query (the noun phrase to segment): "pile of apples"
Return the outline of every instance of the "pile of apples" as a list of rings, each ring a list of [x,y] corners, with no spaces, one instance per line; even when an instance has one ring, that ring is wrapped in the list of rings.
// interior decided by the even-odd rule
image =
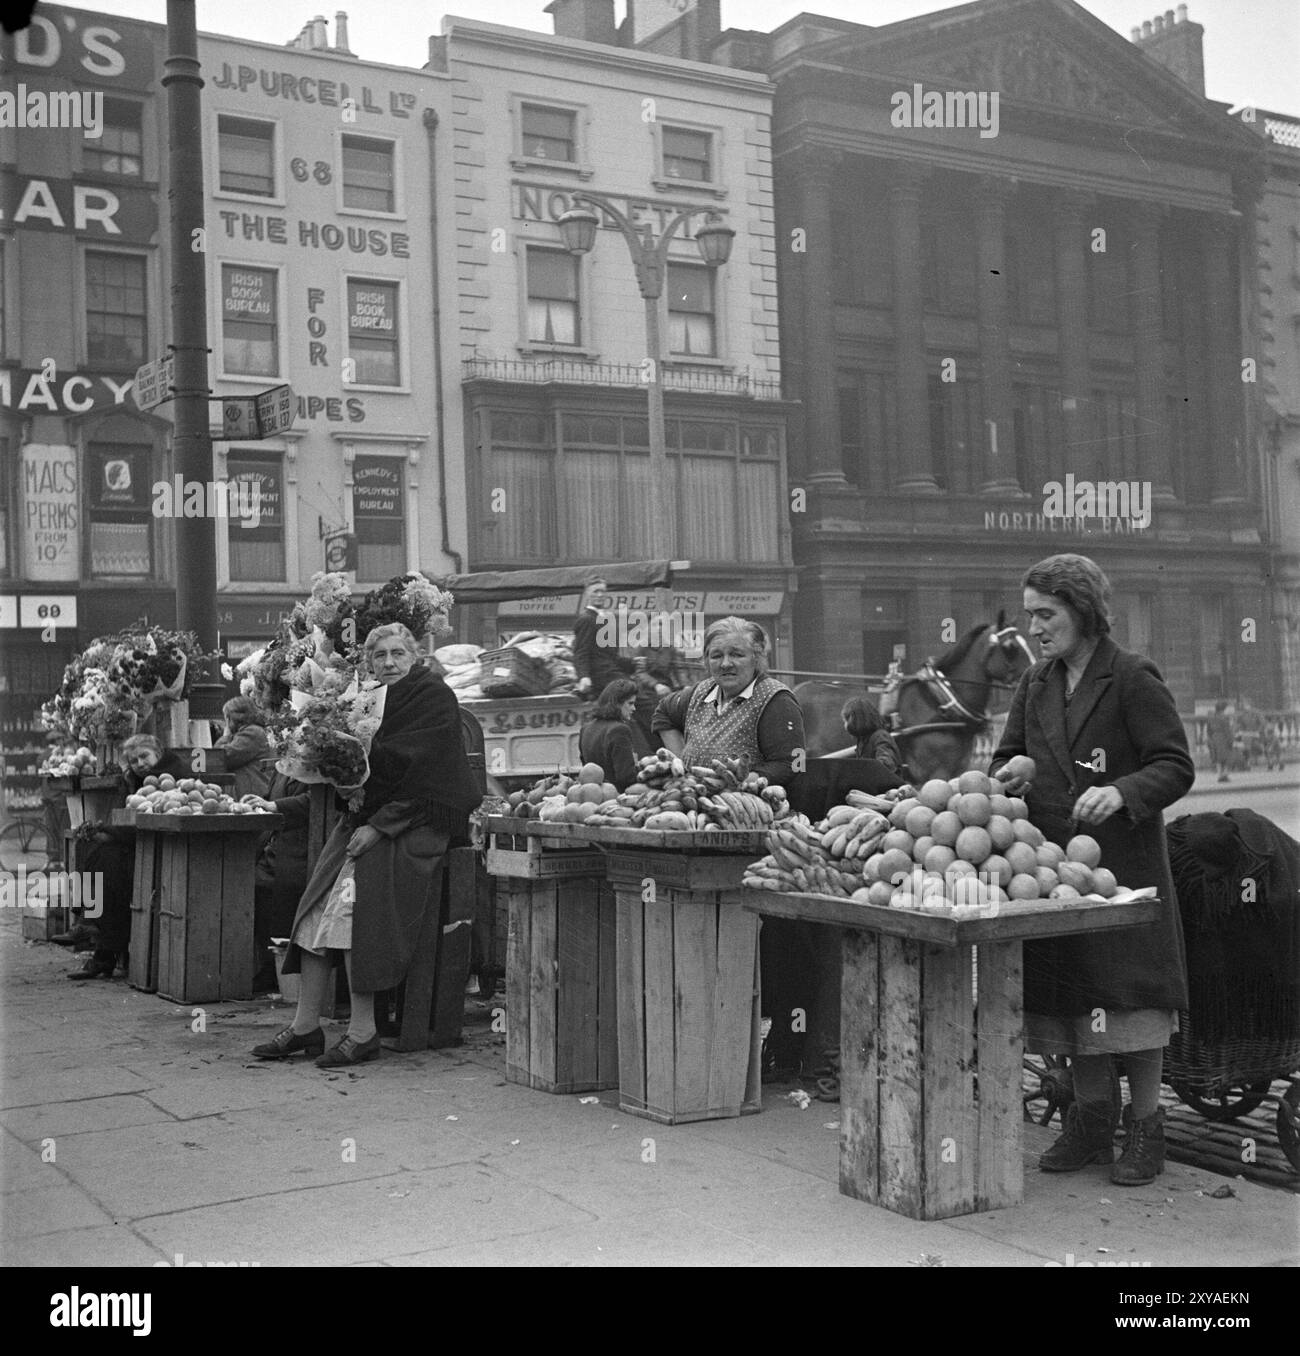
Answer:
[[[952,780],[929,780],[912,796],[898,802],[888,816],[890,828],[863,866],[863,886],[851,896],[863,902],[902,908],[965,912],[1010,900],[1063,899],[1091,896],[1110,898],[1120,889],[1112,872],[1100,865],[1100,845],[1089,835],[1077,835],[1064,849],[1048,841],[1028,819],[1028,808],[1024,799],[1003,795],[998,784],[979,771],[969,771]]]
[[[217,786],[198,779],[188,778],[177,780],[168,773],[160,777],[152,775],[146,778],[139,791],[127,797],[126,808],[141,814],[209,815],[228,814],[247,815],[267,812],[234,799]]]
[[[585,822],[603,805],[616,799],[618,794],[614,785],[605,781],[603,767],[594,763],[586,763],[575,778],[563,774],[557,777],[540,779],[529,791],[515,791],[507,799],[508,813],[519,818],[535,818],[549,822]]]
[[[83,746],[70,753],[65,749],[50,757],[41,769],[43,774],[54,777],[83,775],[94,772],[96,767],[96,757],[90,748]]]

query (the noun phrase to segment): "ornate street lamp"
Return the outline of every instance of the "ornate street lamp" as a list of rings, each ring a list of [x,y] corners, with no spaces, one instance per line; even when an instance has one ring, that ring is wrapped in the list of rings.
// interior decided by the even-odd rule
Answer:
[[[719,216],[705,209],[684,209],[669,222],[656,242],[649,228],[637,228],[613,202],[600,195],[584,192],[572,194],[575,206],[561,216],[558,222],[565,249],[578,256],[593,249],[601,220],[597,207],[615,224],[627,242],[641,293],[645,301],[646,329],[646,379],[649,413],[651,496],[651,539],[654,558],[669,559],[675,554],[670,536],[671,519],[667,502],[668,467],[665,440],[662,375],[662,327],[660,303],[666,278],[670,242],[684,225],[702,212],[708,213],[706,222],[693,237],[705,264],[714,270],[729,260],[735,231],[723,224]]]

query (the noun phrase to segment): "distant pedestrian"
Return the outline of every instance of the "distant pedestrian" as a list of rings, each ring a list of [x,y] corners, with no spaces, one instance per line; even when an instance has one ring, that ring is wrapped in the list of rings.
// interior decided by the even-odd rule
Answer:
[[[843,707],[841,715],[846,732],[856,740],[856,757],[876,760],[890,773],[899,773],[903,766],[903,758],[876,705],[868,698],[859,696],[850,699]]]
[[[1218,772],[1218,782],[1223,783],[1230,781],[1228,768],[1233,756],[1233,749],[1235,734],[1232,718],[1227,713],[1227,701],[1221,700],[1216,703],[1214,715],[1209,718],[1206,729],[1210,757]]]

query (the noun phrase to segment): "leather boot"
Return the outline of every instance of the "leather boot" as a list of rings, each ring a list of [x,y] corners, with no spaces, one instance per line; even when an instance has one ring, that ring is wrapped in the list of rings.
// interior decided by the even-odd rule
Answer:
[[[1165,1153],[1164,1126],[1165,1112],[1162,1106],[1150,1116],[1140,1120],[1134,1118],[1131,1103],[1124,1107],[1123,1119],[1126,1135],[1119,1160],[1113,1166],[1111,1180],[1116,1184],[1130,1186],[1146,1185],[1154,1181],[1155,1177],[1164,1171]]]
[[[1058,1139],[1039,1159],[1039,1169],[1048,1172],[1071,1172],[1095,1163],[1109,1164],[1113,1162],[1113,1141],[1118,1118],[1115,1107],[1108,1103],[1085,1103],[1073,1102],[1067,1110],[1064,1131]]]

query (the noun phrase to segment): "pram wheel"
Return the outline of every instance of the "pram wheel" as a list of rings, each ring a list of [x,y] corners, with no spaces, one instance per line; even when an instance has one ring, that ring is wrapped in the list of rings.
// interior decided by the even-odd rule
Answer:
[[[1195,1091],[1186,1083],[1170,1081],[1170,1085],[1181,1100],[1209,1121],[1218,1123],[1231,1121],[1248,1114],[1259,1106],[1268,1094],[1270,1086],[1269,1080],[1265,1079],[1251,1084],[1225,1087],[1213,1094],[1203,1094]]]

